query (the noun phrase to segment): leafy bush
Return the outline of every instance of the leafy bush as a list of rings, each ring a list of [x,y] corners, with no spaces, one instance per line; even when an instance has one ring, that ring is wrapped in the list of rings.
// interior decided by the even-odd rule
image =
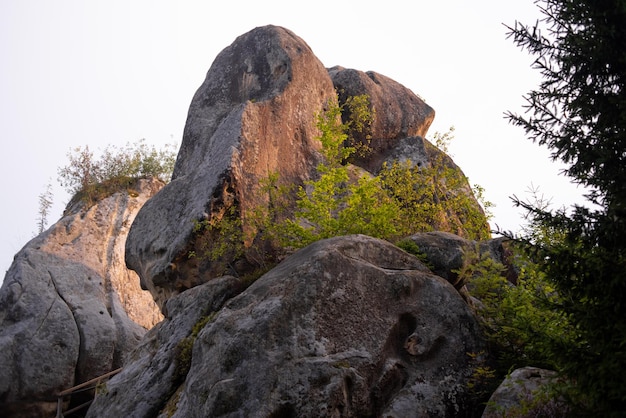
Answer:
[[[559,371],[563,370],[562,350],[576,345],[578,331],[560,307],[562,299],[536,263],[525,257],[520,249],[513,247],[515,269],[518,273],[516,285],[504,278],[505,267],[487,254],[480,254],[477,250],[466,254],[464,265],[457,273],[467,282],[470,293],[475,299],[474,308],[488,343],[489,357],[469,353],[474,364],[474,373],[470,380],[470,390],[485,401],[506,375],[515,369],[530,366]],[[506,415],[514,417],[537,416],[562,416],[569,409],[563,402],[572,385],[565,379],[557,379],[522,401],[519,408],[507,408]]]
[[[401,162],[396,161],[389,165],[385,164],[379,175],[384,186],[400,207],[400,231],[405,235],[421,231],[444,230],[463,235],[471,239],[489,239],[490,232],[486,225],[489,217],[488,210],[493,204],[483,199],[483,189],[477,184],[473,191],[467,187],[467,179],[447,155],[449,144],[453,137],[454,128],[443,134],[435,133],[434,137],[435,149],[427,143],[427,151],[430,156],[429,164],[422,166],[415,165],[410,161]],[[485,211],[477,204],[473,196],[483,205]]]
[[[360,118],[347,124],[338,121],[343,108],[338,105],[331,105],[327,111],[319,115],[317,125],[321,133],[320,139],[326,161],[317,167],[319,178],[308,182],[297,191],[296,210],[292,218],[277,226],[286,246],[300,248],[317,240],[334,236],[359,233],[393,241],[417,232],[441,229],[465,235],[472,239],[484,239],[490,237],[485,213],[472,197],[472,192],[467,186],[467,179],[445,153],[454,129],[443,135],[435,134],[435,143],[442,151],[430,150],[431,160],[428,167],[419,167],[410,161],[393,163],[384,166],[377,177],[345,164],[356,151],[365,152],[366,146],[361,142],[360,148],[355,148],[347,133],[356,126],[362,128],[371,115],[365,111],[368,101],[365,95],[346,102],[352,105],[358,104],[358,112],[351,108],[352,116]],[[485,208],[491,205],[486,201]]]
[[[501,372],[506,372],[514,368],[533,366],[556,370],[561,368],[561,353],[553,349],[574,344],[575,330],[566,316],[558,308],[561,299],[554,288],[535,264],[518,255],[517,263],[519,272],[517,284],[513,285],[503,277],[503,266],[489,257],[484,257],[470,264],[459,273],[471,277],[471,294],[480,301],[477,309],[487,336],[493,345],[494,351],[498,354]]]
[[[143,139],[134,144],[128,144],[120,149],[110,145],[103,151],[100,157],[96,158],[88,146],[75,148],[68,153],[69,164],[58,169],[59,183],[73,196],[88,203],[92,203],[121,189],[129,187],[137,178],[153,176],[167,183],[171,177],[176,157],[175,147],[169,145],[159,151],[153,146],[148,146]]]

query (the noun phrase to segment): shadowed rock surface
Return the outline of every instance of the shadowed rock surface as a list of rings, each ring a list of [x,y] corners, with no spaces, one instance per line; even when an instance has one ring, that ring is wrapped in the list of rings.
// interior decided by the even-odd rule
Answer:
[[[246,416],[251,417],[290,416],[307,417],[330,416],[354,417],[373,416],[409,417],[430,416],[460,416],[457,411],[466,411],[467,380],[472,373],[469,354],[484,349],[473,314],[454,288],[444,280],[434,275],[416,258],[387,242],[360,235],[319,241],[296,253],[225,304],[196,336],[189,372],[166,406],[166,399],[162,399],[161,416],[188,417]],[[143,393],[153,394],[149,369],[162,367],[159,362],[149,363],[144,355],[108,383],[106,396],[99,397],[89,413],[89,417],[128,416],[157,416],[136,414],[135,404],[142,402]],[[160,345],[152,360],[179,343],[181,337],[170,330],[169,340],[165,332],[159,333]],[[213,298],[195,299],[199,305],[193,309],[210,311]],[[186,298],[186,291],[173,300]],[[192,332],[188,323],[184,335]],[[148,369],[137,375],[142,366]]]
[[[507,239],[501,237],[479,242],[463,238],[451,233],[442,231],[434,231],[411,235],[408,239],[414,242],[428,259],[431,268],[434,273],[450,282],[458,291],[467,283],[459,279],[458,272],[471,257],[489,256],[506,269],[506,276],[512,283],[516,282],[517,274],[513,268],[510,251],[507,245]]]
[[[119,192],[86,209],[79,204],[49,229],[30,241],[16,256],[5,277],[0,293],[0,408],[8,417],[21,417],[54,416],[57,392],[110,371],[121,366],[124,358],[138,343],[144,333],[162,319],[160,311],[148,293],[140,289],[138,275],[126,268],[123,257],[126,236],[131,223],[140,207],[164,185],[159,180],[139,180],[132,198],[127,192]]]
[[[229,276],[225,276],[193,288],[173,297],[167,301],[168,316],[160,323],[146,334],[141,343],[129,359],[122,373],[107,384],[107,394],[96,398],[89,411],[89,416],[146,418],[158,416],[161,411],[173,408],[166,404],[174,402],[189,370],[194,337],[194,329],[202,320],[206,321],[220,309],[225,301],[234,296],[243,288],[241,281]]]

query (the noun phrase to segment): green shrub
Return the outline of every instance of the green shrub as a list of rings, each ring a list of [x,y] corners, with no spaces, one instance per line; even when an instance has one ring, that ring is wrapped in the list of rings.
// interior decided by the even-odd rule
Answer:
[[[477,184],[473,190],[469,188],[467,179],[446,153],[455,129],[451,128],[445,134],[435,133],[434,140],[437,150],[426,142],[426,148],[431,160],[427,164],[420,167],[409,160],[402,162],[397,161],[384,165],[379,175],[384,188],[400,206],[399,217],[399,230],[402,235],[437,230],[449,231],[470,239],[487,239],[491,236],[487,224],[489,216],[488,209],[493,205],[483,198],[484,190]],[[482,204],[485,210],[477,203],[475,198]]]
[[[445,153],[453,131],[435,135],[435,143],[444,149],[440,152],[430,149],[431,161],[429,167],[419,167],[408,161],[384,166],[378,176],[353,168],[345,163],[356,153],[362,156],[369,152],[369,143],[357,142],[349,133],[363,132],[372,120],[367,95],[346,99],[346,105],[329,104],[328,109],[317,116],[317,126],[321,133],[319,137],[325,161],[317,167],[318,178],[308,182],[296,192],[296,208],[292,215],[282,222],[269,226],[272,236],[277,237],[283,246],[290,248],[300,248],[320,239],[349,234],[363,234],[395,242],[404,236],[419,232],[441,229],[459,233],[473,239],[488,239],[487,217],[479,205],[473,200],[466,178]],[[339,118],[346,106],[353,119],[342,123]]]
[[[148,146],[143,139],[136,143],[120,148],[109,146],[103,151],[99,158],[96,158],[88,146],[75,148],[68,153],[69,164],[58,169],[59,182],[70,194],[74,196],[73,200],[81,200],[91,204],[118,191],[131,187],[137,179],[147,177],[155,177],[165,182],[170,180],[176,157],[176,153],[173,146],[166,146],[163,150],[158,150],[153,146]]]
[[[474,255],[474,260],[458,273],[469,278],[470,294],[480,301],[477,307],[477,312],[486,335],[491,343],[493,352],[497,354],[500,376],[515,368],[531,366],[555,370],[561,370],[561,353],[554,348],[575,345],[576,331],[566,315],[559,308],[561,301],[557,292],[536,265],[518,253],[516,261],[518,272],[517,285],[510,283],[503,276],[504,267],[488,256],[478,257]]]
[[[396,243],[396,247],[397,246],[410,254],[414,255],[428,267],[432,270],[433,267],[429,260],[427,255],[421,251],[419,247],[413,240],[407,238],[403,239]]]
[[[199,320],[194,325],[189,336],[179,341],[175,349],[176,356],[175,357],[175,368],[173,377],[174,383],[179,383],[183,381],[189,372],[191,366],[193,345],[199,334],[209,322],[212,322],[217,314],[215,311],[207,315],[199,317]]]

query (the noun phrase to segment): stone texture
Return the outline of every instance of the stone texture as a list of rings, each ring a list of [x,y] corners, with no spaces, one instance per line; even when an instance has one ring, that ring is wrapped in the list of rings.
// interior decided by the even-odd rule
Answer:
[[[416,244],[422,253],[426,255],[433,272],[449,282],[459,291],[467,282],[459,279],[457,271],[462,268],[468,257],[474,255],[482,256],[487,255],[497,262],[502,264],[506,269],[507,278],[514,282],[516,275],[510,258],[511,254],[507,247],[507,240],[501,237],[478,242],[466,239],[452,233],[441,231],[435,231],[424,233],[418,233],[407,237]]]
[[[105,396],[98,396],[89,410],[88,417],[122,417],[145,418],[154,417],[167,408],[168,402],[174,402],[178,395],[177,390],[184,381],[189,365],[183,358],[191,353],[184,354],[185,339],[190,338],[197,323],[218,311],[226,300],[234,296],[242,287],[241,281],[229,276],[225,276],[185,291],[169,299],[166,304],[168,315],[164,320],[146,334],[141,343],[130,357],[123,371],[108,382]]]
[[[191,366],[183,382],[162,408],[158,416],[187,417],[243,416],[250,417],[290,416],[307,417],[330,416],[354,417],[371,416],[401,417],[454,416],[470,408],[466,403],[467,379],[472,373],[468,352],[478,352],[484,348],[472,313],[451,285],[432,273],[416,258],[385,241],[359,235],[321,240],[291,256],[224,305],[198,334],[193,346]],[[110,381],[107,394],[90,409],[89,417],[128,416],[156,416],[138,413],[134,405],[147,403],[146,396],[155,400],[150,368],[163,369],[174,366],[155,357],[136,355],[136,363],[127,364],[127,370]],[[179,343],[180,338],[166,320],[160,330],[172,329],[151,337],[155,344],[171,348]],[[211,310],[212,297],[202,298],[196,296],[194,310]],[[171,308],[174,314],[172,325],[182,310]],[[172,301],[187,295],[186,291]]]
[[[143,288],[149,290],[160,306],[172,295],[224,274],[244,275],[256,266],[252,246],[256,231],[250,220],[252,211],[268,205],[269,195],[261,186],[270,174],[278,174],[281,183],[297,186],[318,175],[316,168],[321,159],[315,118],[338,93],[345,101],[345,95],[368,94],[374,113],[374,121],[368,134],[372,136],[371,155],[353,163],[375,174],[385,161],[410,159],[414,164],[428,164],[440,152],[423,138],[434,117],[434,111],[410,90],[385,76],[371,72],[366,73],[335,67],[327,71],[304,41],[285,28],[265,25],[240,36],[217,56],[191,103],[172,181],[141,210],[129,233],[126,256],[128,266],[139,274]],[[216,230],[198,232],[194,227],[205,221],[215,224],[231,216],[241,221],[245,237],[243,256],[234,252],[223,255],[220,260],[188,256],[206,253],[206,246],[211,247],[220,236]],[[280,248],[264,248],[264,256],[280,258]],[[453,193],[473,193],[468,185]],[[445,156],[446,163],[453,165],[452,160]],[[457,216],[445,213],[444,218]]]
[[[145,332],[162,318],[160,311],[148,293],[140,290],[138,275],[124,267],[124,246],[129,227],[140,207],[163,186],[159,180],[140,180],[132,197],[126,192],[119,192],[86,209],[79,204],[49,229],[33,239],[16,255],[0,290],[0,409],[5,408],[7,416],[13,417],[46,415],[51,402],[56,406],[56,393],[77,383],[96,377],[120,366],[125,355],[133,349]]]
[[[499,418],[505,416],[553,417],[567,417],[568,409],[564,402],[553,399],[540,392],[557,378],[557,372],[533,367],[524,367],[513,371],[502,383],[491,396],[483,413],[482,418]]]
[[[355,157],[353,163],[373,173],[378,173],[383,162],[392,159],[409,159],[416,164],[422,164],[427,162],[429,158],[425,151],[424,139],[435,115],[435,111],[418,96],[409,89],[395,81],[383,75],[371,71],[365,72],[336,66],[328,70],[334,85],[338,92],[340,103],[344,103],[349,96],[368,95],[374,119],[370,129],[363,132],[356,140],[364,141],[367,136],[372,137],[369,145],[372,150],[371,154],[365,157]]]
[[[144,287],[150,290],[161,307],[169,296],[213,278],[218,270],[208,263],[201,265],[187,258],[194,245],[193,228],[197,220],[220,218],[229,207],[235,207],[244,220],[250,209],[267,203],[267,196],[260,192],[260,180],[267,178],[270,173],[278,173],[285,183],[300,184],[311,176],[319,160],[315,115],[335,96],[334,88],[326,70],[305,42],[287,29],[265,25],[239,37],[218,55],[193,99],[189,111],[183,138],[172,181],[142,209],[133,225],[128,239],[126,256],[129,267],[138,272]]]

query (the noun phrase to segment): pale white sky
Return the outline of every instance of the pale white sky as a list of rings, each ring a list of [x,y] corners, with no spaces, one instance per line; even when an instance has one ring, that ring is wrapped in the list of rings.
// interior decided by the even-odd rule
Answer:
[[[520,211],[512,206],[509,195],[523,195],[531,184],[536,185],[559,206],[574,202],[581,194],[548,158],[548,152],[527,140],[521,130],[508,124],[502,114],[507,110],[521,110],[522,95],[537,85],[539,78],[529,67],[532,58],[505,39],[504,23],[512,25],[516,20],[533,23],[539,15],[532,0],[456,0],[422,1],[388,0],[380,2],[321,0],[306,2],[274,0],[205,1],[193,0],[0,0],[0,135],[3,160],[0,169],[1,187],[0,226],[3,236],[0,246],[0,280],[16,254],[37,231],[38,199],[48,182],[54,183],[54,205],[48,224],[56,222],[69,198],[57,183],[57,168],[66,164],[69,148],[88,145],[94,151],[112,144],[120,146],[145,137],[148,144],[180,143],[188,107],[216,55],[238,36],[258,26],[272,24],[286,27],[305,40],[326,67],[339,65],[364,71],[373,70],[398,81],[425,99],[437,112],[430,134],[453,127],[457,128],[450,152],[472,182],[485,187],[487,199],[495,203],[493,225],[516,231],[521,223]]]

